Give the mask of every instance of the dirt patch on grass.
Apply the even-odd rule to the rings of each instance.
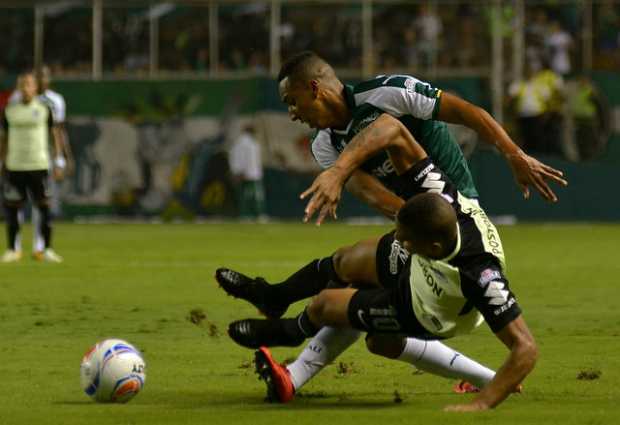
[[[200,308],[195,308],[190,311],[187,317],[188,321],[197,326],[205,328],[207,333],[209,337],[219,337],[221,334],[217,325],[214,323],[208,320],[206,313]]]
[[[583,370],[578,373],[577,378],[579,380],[583,380],[588,381],[595,380],[600,378],[602,374],[603,373],[599,370],[587,369],[589,370]]]
[[[196,309],[192,309],[189,313],[187,320],[196,325],[201,325],[201,323],[207,319],[206,313],[201,309],[197,308]]]

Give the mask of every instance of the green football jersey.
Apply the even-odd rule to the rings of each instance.
[[[477,198],[478,194],[466,161],[460,148],[444,123],[435,119],[440,108],[441,98],[441,90],[432,87],[428,84],[406,75],[379,76],[353,86],[345,86],[344,92],[348,106],[352,112],[352,118],[345,130],[327,129],[318,131],[312,142],[312,152],[317,162],[324,168],[330,167],[354,136],[384,113],[389,114],[401,121],[436,164],[448,175],[461,193],[470,198]],[[388,188],[395,191],[398,186],[399,178],[387,154],[383,152],[365,162],[361,168],[376,177]]]

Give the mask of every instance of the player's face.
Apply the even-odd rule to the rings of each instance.
[[[402,247],[406,249],[411,255],[416,254],[428,258],[437,258],[437,252],[436,254],[437,247],[419,238],[417,238],[414,232],[403,225],[396,219],[396,224],[395,239],[398,240]]]
[[[27,74],[20,77],[18,81],[18,88],[22,94],[22,97],[25,102],[29,102],[36,96],[37,92],[37,82],[32,74]]]
[[[290,118],[294,121],[299,121],[306,124],[312,128],[316,128],[320,129],[329,127],[329,123],[325,107],[319,95],[319,88],[317,82],[310,82],[307,84],[292,84],[287,77],[280,82],[279,87],[280,97],[283,102],[288,105],[288,111]]]
[[[49,87],[50,83],[50,73],[48,67],[44,67],[38,72],[37,77],[39,86],[39,90],[44,91]]]

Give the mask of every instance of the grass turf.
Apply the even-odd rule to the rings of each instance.
[[[312,259],[327,255],[337,247],[383,233],[387,228],[325,225],[320,228],[293,224],[115,225],[60,224],[56,226],[56,248],[67,260],[62,264],[40,264],[26,258],[19,263],[0,267],[0,424],[312,424],[408,423],[473,424],[612,424],[620,414],[620,356],[618,298],[620,225],[522,225],[500,228],[508,261],[508,274],[527,321],[540,345],[541,357],[535,370],[525,383],[525,394],[512,397],[494,411],[467,415],[441,412],[443,406],[470,398],[451,393],[452,382],[426,374],[418,375],[407,365],[370,355],[360,341],[301,391],[300,397],[287,406],[263,403],[264,389],[253,373],[252,352],[235,345],[225,334],[227,324],[234,319],[256,316],[256,311],[249,305],[225,296],[212,279],[215,268],[224,265],[274,281],[283,278]],[[79,387],[79,362],[84,351],[97,340],[113,336],[129,340],[143,350],[148,364],[146,389],[127,405],[99,405],[91,402]],[[448,341],[449,345],[496,369],[506,356],[506,350],[484,325],[474,334]],[[299,349],[276,349],[278,359],[295,356]],[[576,379],[581,372],[601,372],[597,379]],[[191,322],[192,309],[195,317],[207,316],[198,325]],[[24,241],[29,241],[29,228],[25,228]],[[300,311],[301,304],[288,311]]]

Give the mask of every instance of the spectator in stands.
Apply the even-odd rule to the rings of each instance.
[[[434,11],[429,4],[423,3],[420,7],[418,15],[414,21],[414,26],[418,33],[418,47],[420,54],[420,61],[424,67],[429,67],[435,64],[439,48],[439,39],[442,33],[443,29],[442,23],[440,17]]]
[[[540,153],[549,153],[553,151],[557,151],[556,146],[558,134],[553,135],[548,133],[549,124],[548,124],[554,103],[557,99],[559,89],[557,85],[558,81],[546,70],[537,72],[531,63],[526,66],[526,74],[524,80],[512,82],[508,90],[510,106],[517,118],[521,139],[521,144],[525,150]]]
[[[549,27],[549,31],[545,39],[545,45],[549,60],[551,69],[556,73],[564,77],[568,76],[571,71],[571,51],[573,44],[573,40],[570,34],[562,28],[558,21],[552,21]]]
[[[229,152],[229,163],[234,182],[237,187],[239,204],[239,213],[240,217],[245,219],[252,218],[265,219],[265,199],[263,183],[263,173],[261,157],[261,149],[255,137],[256,131],[254,125],[249,124],[244,127],[242,132],[233,144]]]
[[[604,146],[605,142],[604,134],[606,126],[606,112],[603,98],[591,81],[587,75],[581,75],[576,81],[572,94],[569,98],[569,109],[575,123],[576,141],[580,160],[587,160],[591,159],[601,152]]]

